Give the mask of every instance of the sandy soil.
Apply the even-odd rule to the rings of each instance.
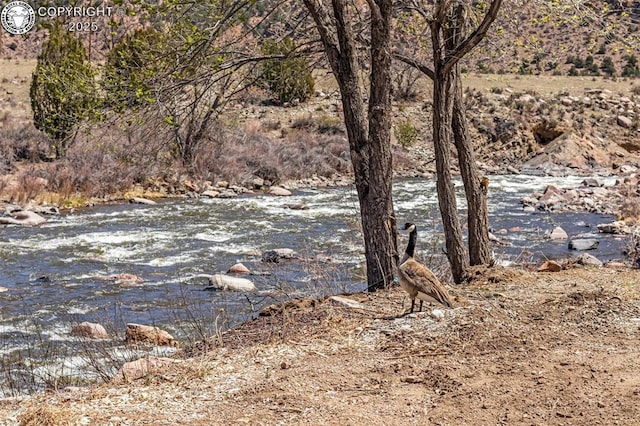
[[[292,302],[223,335],[224,347],[192,348],[192,355],[134,381],[0,401],[0,424],[47,425],[86,424],[109,425],[225,425],[229,424],[388,425],[426,424],[443,425],[540,425],[640,425],[640,276],[637,271],[571,269],[552,274],[498,269],[479,271],[473,284],[451,289],[457,305],[440,319],[428,309],[420,315],[399,316],[410,304],[400,289],[348,296],[353,306],[334,300]]]

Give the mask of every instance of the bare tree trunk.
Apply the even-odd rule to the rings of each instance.
[[[392,60],[391,47],[392,0],[375,0],[369,5],[372,9],[371,34],[371,68],[368,112],[369,124],[369,185],[363,197],[366,202],[366,208],[361,204],[362,220],[367,252],[376,255],[367,257],[367,267],[368,287],[370,291],[389,286],[393,281],[397,263],[399,259],[397,247],[397,228],[392,199],[392,184],[391,121],[391,64]]]
[[[461,175],[464,185],[468,208],[467,221],[470,264],[475,265],[488,264],[491,259],[488,231],[487,187],[482,185],[479,169],[476,163],[474,150],[470,137],[464,109],[461,75],[457,61],[448,73],[452,81],[453,108],[452,113],[452,128],[454,141],[458,155],[458,161]],[[464,5],[459,4],[451,10],[448,24],[444,30],[446,41],[447,55],[451,55],[464,39],[468,23]]]
[[[477,165],[464,111],[461,78],[457,64],[453,71],[454,81],[454,95],[452,125],[454,140],[458,155],[458,160],[461,176],[465,187],[468,209],[468,236],[470,264],[475,265],[489,264],[491,260],[491,253],[489,244],[488,223],[487,188],[486,181],[481,178]]]
[[[450,168],[451,161],[450,156],[450,147],[452,143],[452,123],[454,90],[452,78],[450,73],[442,73],[436,60],[435,74],[433,90],[433,118],[434,146],[437,176],[437,188],[440,211],[444,229],[447,255],[455,283],[461,283],[465,278],[465,272],[468,262],[459,219],[458,217],[456,196]]]
[[[356,55],[356,42],[347,18],[347,0],[332,0],[333,18],[329,15],[328,10],[323,4],[315,0],[303,0],[315,22],[332,69],[340,88],[346,126],[359,201],[366,257],[368,291],[374,291],[392,284],[398,259],[397,244],[397,231],[392,199],[392,163],[390,135],[390,89],[391,85],[390,72],[391,56],[390,35],[392,0],[369,0],[371,11],[371,61],[370,92],[367,116],[361,92],[361,82],[358,76],[359,68]]]

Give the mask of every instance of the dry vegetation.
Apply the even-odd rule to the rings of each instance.
[[[356,304],[350,307],[330,299],[290,303],[223,335],[224,347],[216,347],[190,358],[180,359],[127,384],[112,383],[85,389],[74,389],[22,399],[4,399],[0,404],[1,424],[42,425],[83,424],[152,424],[156,425],[269,424],[464,424],[639,425],[640,368],[636,360],[640,354],[640,297],[636,272],[576,269],[552,274],[496,269],[479,271],[472,285],[452,289],[457,308],[446,311],[442,321],[425,314],[397,317],[407,301],[400,289],[348,296]]]
[[[303,105],[292,107],[269,106],[264,103],[266,94],[255,88],[226,111],[220,120],[210,126],[205,140],[197,147],[192,164],[185,166],[175,159],[171,146],[171,135],[157,131],[162,127],[146,117],[113,117],[102,123],[87,125],[80,129],[64,160],[51,161],[51,142],[31,124],[28,94],[29,79],[36,61],[0,60],[0,70],[6,73],[1,87],[6,93],[0,99],[0,195],[4,201],[25,204],[30,200],[68,207],[121,198],[128,193],[162,196],[201,192],[221,180],[251,188],[254,178],[269,176],[274,183],[318,177],[329,183],[336,182],[336,177],[350,174],[351,168],[344,127],[341,120],[341,105],[334,81],[327,72],[316,72],[316,89],[319,94]],[[506,165],[516,166],[537,148],[531,130],[543,120],[556,121],[561,129],[575,128],[584,134],[603,134],[628,147],[638,142],[634,132],[624,132],[617,125],[612,110],[560,106],[560,98],[567,95],[583,96],[586,90],[599,89],[607,90],[615,96],[628,96],[634,100],[639,86],[634,79],[613,80],[596,77],[527,76],[468,74],[465,78],[468,108],[472,130],[484,162],[497,168],[487,170],[503,172]],[[394,136],[416,135],[415,141],[395,140],[395,171],[400,176],[421,176],[432,172],[431,136],[429,95],[431,83],[420,78],[411,89],[415,96],[411,101],[399,101],[394,107]],[[491,139],[496,122],[514,123],[517,131],[498,146]],[[546,102],[537,109],[523,108],[515,101],[523,93],[529,93]],[[138,119],[147,126],[135,125]],[[403,125],[405,132],[398,132]]]

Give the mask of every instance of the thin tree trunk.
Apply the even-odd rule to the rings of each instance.
[[[488,233],[487,189],[482,183],[479,170],[475,160],[475,155],[470,137],[464,109],[461,75],[459,65],[455,63],[450,69],[448,74],[452,81],[453,106],[452,113],[452,129],[454,141],[458,155],[458,161],[461,175],[465,189],[468,208],[467,215],[469,254],[471,265],[489,264],[491,258]],[[448,25],[444,30],[448,55],[452,54],[466,36],[467,18],[464,5],[459,4],[452,9]]]
[[[457,205],[454,186],[450,169],[450,147],[452,143],[451,120],[453,112],[453,83],[450,73],[442,73],[436,62],[435,76],[433,90],[433,118],[434,146],[437,175],[437,188],[439,204],[445,236],[447,255],[450,264],[454,282],[461,283],[465,278],[465,269],[468,264],[467,257],[462,235],[461,227],[457,212]]]
[[[458,160],[461,176],[465,187],[468,209],[468,236],[470,265],[476,265],[490,264],[491,256],[489,243],[488,224],[487,187],[480,175],[477,165],[464,111],[460,70],[456,64],[453,71],[454,85],[454,95],[452,125],[454,140],[458,155]]]

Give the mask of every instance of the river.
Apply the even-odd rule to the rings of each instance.
[[[54,217],[43,227],[32,228],[9,226],[0,228],[0,285],[8,289],[0,295],[0,351],[2,355],[4,384],[0,392],[8,395],[41,388],[62,376],[85,380],[111,374],[123,360],[137,357],[143,352],[122,346],[125,323],[132,322],[160,326],[185,343],[251,318],[261,307],[290,297],[317,296],[365,290],[363,246],[359,229],[357,196],[354,188],[326,188],[295,191],[293,196],[284,198],[262,195],[249,195],[232,199],[163,199],[156,205],[102,205]],[[533,191],[541,191],[549,184],[574,187],[583,177],[491,176],[489,204],[491,229],[497,230],[519,227],[520,231],[497,235],[508,244],[494,247],[495,258],[502,264],[538,261],[542,258],[563,258],[576,253],[568,250],[566,241],[552,243],[544,237],[554,226],[562,226],[570,236],[583,232],[595,232],[595,225],[613,221],[613,217],[584,213],[524,213],[518,200]],[[400,180],[394,184],[394,200],[399,225],[408,220],[419,224],[418,256],[434,261],[443,247],[434,179]],[[260,274],[250,276],[259,290],[250,294],[204,291],[208,281],[203,275],[223,272],[238,261]],[[100,344],[111,364],[96,371],[95,360],[84,354],[85,344],[70,336],[71,325],[84,321],[101,322],[115,337]],[[300,257],[308,260],[319,254],[331,257],[329,264],[302,260],[286,261],[276,265],[261,263],[259,252],[280,247],[292,248]],[[592,253],[604,261],[623,258],[624,239],[600,234],[600,246]],[[145,281],[138,285],[126,285],[103,277],[122,273],[135,274]],[[307,210],[286,209],[283,204],[304,203]],[[460,212],[464,214],[465,201],[458,182]],[[615,179],[609,178],[604,181],[611,185]]]

